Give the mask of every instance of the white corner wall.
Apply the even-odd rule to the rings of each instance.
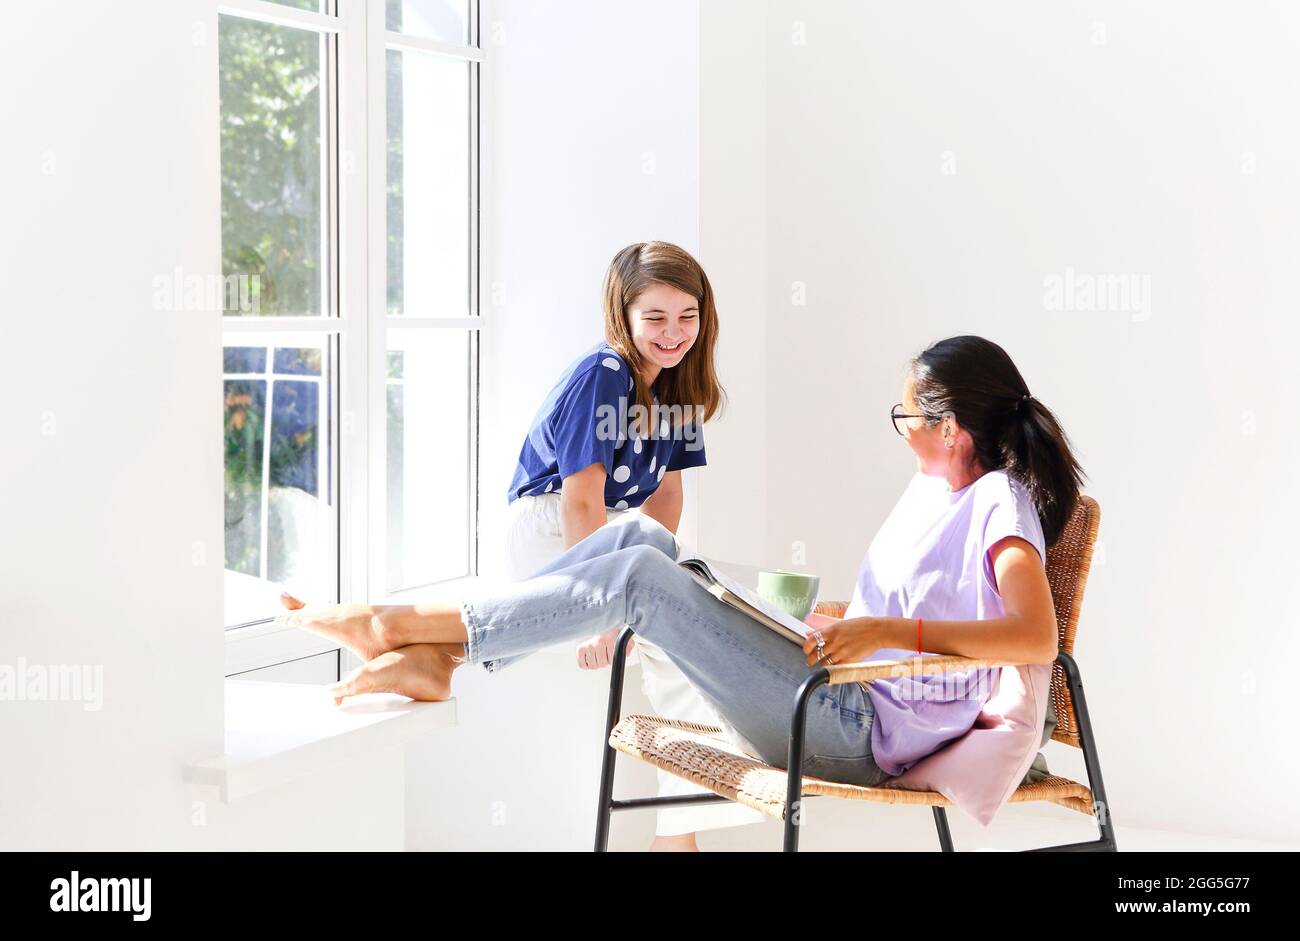
[[[561,7],[522,0],[493,0],[483,31],[486,56],[484,233],[488,268],[482,294],[484,310],[481,442],[481,513],[484,569],[490,573],[499,559],[501,522],[506,512],[506,493],[530,419],[566,364],[603,337],[602,282],[609,263],[618,250],[633,242],[655,239],[675,242],[693,253],[699,252],[698,0],[671,0],[650,5],[636,0],[572,0]]]
[[[730,545],[727,525],[762,540],[746,562],[788,566],[793,545],[806,545],[807,569],[822,573],[825,592],[847,598],[861,554],[915,466],[887,421],[908,358],[933,340],[959,333],[980,333],[1003,344],[1073,437],[1104,515],[1077,646],[1115,818],[1124,825],[1295,842],[1300,832],[1284,792],[1259,783],[1295,777],[1299,761],[1289,729],[1290,684],[1279,666],[1300,649],[1300,625],[1288,596],[1299,512],[1286,489],[1300,455],[1289,422],[1299,403],[1292,355],[1300,332],[1296,283],[1300,74],[1300,14],[1293,5],[1212,3],[1095,4],[811,3],[801,0],[702,6],[702,245],[720,296],[746,296],[761,318],[727,354],[765,375],[745,385],[747,429],[767,428],[745,460],[765,467],[766,483],[713,484],[727,452],[713,449],[702,509],[705,548]],[[1044,279],[1133,274],[1150,280],[1150,304],[1121,310],[1051,310]],[[1076,751],[1053,743],[1047,754],[1053,769],[1084,780]],[[757,77],[761,61],[766,88],[736,80],[737,70]]]

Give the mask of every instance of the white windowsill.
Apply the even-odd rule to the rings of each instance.
[[[347,699],[342,706],[335,706],[325,687],[283,683],[231,680],[225,682],[225,753],[187,766],[183,776],[187,782],[218,787],[222,802],[230,804],[252,794],[327,768],[353,762],[372,750],[401,745],[457,723],[457,700],[436,703],[416,702],[397,694],[371,694]]]

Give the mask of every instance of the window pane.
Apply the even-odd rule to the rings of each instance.
[[[261,510],[266,381],[226,380],[225,385],[225,566],[227,570],[256,577],[261,569]]]
[[[469,44],[469,0],[386,0],[386,28],[390,31],[458,44]]]
[[[391,50],[387,54],[387,199],[388,313],[393,316],[460,317],[469,313],[470,277],[469,64],[431,55]]]
[[[298,9],[324,14],[328,12],[325,8],[326,0],[269,0],[269,2]]]
[[[321,372],[321,351],[317,349],[277,348],[275,352],[274,371],[278,374],[305,375],[312,375],[319,376]]]
[[[223,276],[244,279],[251,289],[237,293],[242,300],[253,300],[226,311],[228,315],[318,315],[323,312],[322,185],[322,37],[312,32],[224,15],[219,22],[221,121],[222,230]]]
[[[243,344],[225,347],[225,506],[226,625],[234,625],[269,619],[279,611],[278,594],[285,588],[306,599],[333,600],[338,596],[335,557],[335,516],[331,499],[330,370],[325,340],[299,338],[292,345],[276,346],[278,338],[269,338],[264,346],[254,347],[245,336]],[[260,365],[261,377],[250,376]]]
[[[471,500],[469,413],[469,335],[462,330],[389,330],[387,394],[387,590],[394,591],[466,575],[470,572]]]
[[[223,350],[224,372],[228,374],[255,373],[260,374],[265,372],[266,352],[265,348],[251,347],[228,347]]]

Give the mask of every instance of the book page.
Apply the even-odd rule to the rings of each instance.
[[[683,560],[683,565],[698,564],[703,570],[705,579],[712,581],[759,612],[801,638],[808,636],[810,628],[777,606],[759,596],[756,591],[750,590],[703,559]]]

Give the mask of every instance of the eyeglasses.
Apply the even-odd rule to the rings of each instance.
[[[901,436],[906,436],[905,432],[899,423],[900,419],[920,418],[930,420],[929,416],[922,414],[911,414],[903,412],[904,406],[901,402],[893,406],[891,410],[890,417],[896,432]]]

